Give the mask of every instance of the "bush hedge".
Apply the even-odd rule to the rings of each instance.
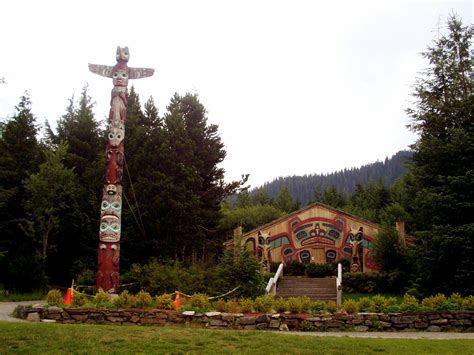
[[[272,295],[259,296],[254,299],[244,298],[226,300],[222,298],[211,303],[210,298],[205,294],[197,293],[187,297],[182,296],[182,304],[181,311],[188,310],[193,310],[199,313],[215,310],[223,312],[238,313],[258,312],[262,313],[277,312],[306,313],[337,312],[336,302],[313,301],[307,297],[276,298]],[[474,296],[461,297],[457,292],[448,297],[442,294],[435,295],[419,300],[413,295],[405,294],[402,302],[397,302],[397,298],[378,295],[370,297],[363,297],[358,300],[345,300],[340,310],[352,314],[359,312],[392,313],[403,312],[445,311],[474,311]],[[155,308],[171,310],[175,308],[172,294],[167,293],[153,297],[147,292],[143,290],[134,295],[125,290],[111,303],[110,296],[104,292],[100,292],[93,296],[89,296],[75,291],[73,297],[73,306],[79,307],[98,308]],[[59,290],[50,290],[47,300],[49,305],[62,306],[63,297]]]

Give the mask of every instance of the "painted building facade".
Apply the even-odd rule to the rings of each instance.
[[[304,263],[314,263],[323,264],[346,258],[351,261],[351,270],[367,272],[379,270],[379,266],[373,259],[373,244],[380,228],[377,224],[368,221],[319,203],[315,203],[282,218],[278,219],[233,239],[239,242],[256,255],[263,263],[272,262],[286,262],[294,260]],[[226,244],[230,246],[233,242]]]

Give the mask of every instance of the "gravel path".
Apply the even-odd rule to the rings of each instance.
[[[452,339],[474,339],[474,333],[435,332],[283,332],[276,332],[274,333],[301,336],[333,337],[365,338],[376,338],[399,339],[433,339],[435,340],[439,339],[443,340]],[[31,305],[39,303],[45,303],[44,299],[35,301],[9,302],[0,302],[0,321],[17,322],[23,322],[25,321],[12,317],[11,315],[17,305]]]
[[[0,321],[18,322],[22,322],[25,320],[18,319],[11,316],[13,312],[17,305],[31,305],[39,303],[43,303],[44,305],[45,301],[43,300],[39,300],[35,301],[31,301],[11,302],[0,302]]]
[[[461,339],[470,339],[474,340],[474,333],[443,332],[411,332],[401,331],[399,332],[286,332],[283,334],[289,334],[293,335],[306,336],[333,337],[365,338],[401,339],[429,339],[438,340]],[[277,333],[282,334],[282,332],[274,332]]]

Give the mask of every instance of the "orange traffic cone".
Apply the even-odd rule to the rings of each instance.
[[[179,310],[180,306],[181,306],[180,295],[177,291],[175,299],[175,310]]]
[[[64,304],[67,305],[72,305],[72,288],[68,288],[64,301]]]

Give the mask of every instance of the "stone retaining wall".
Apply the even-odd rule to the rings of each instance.
[[[96,309],[51,307],[47,308],[38,307],[26,308],[19,306],[15,312],[18,317],[33,321],[68,323],[113,324],[120,325],[152,325],[159,326],[181,324],[215,328],[250,329],[324,331],[328,330],[333,331],[388,331],[411,330],[434,331],[474,331],[474,311],[468,311],[450,312],[444,311],[416,313],[394,313],[390,314],[370,313],[347,314],[341,313],[316,315],[283,313],[277,314],[251,314],[211,312],[200,314],[152,309]]]

